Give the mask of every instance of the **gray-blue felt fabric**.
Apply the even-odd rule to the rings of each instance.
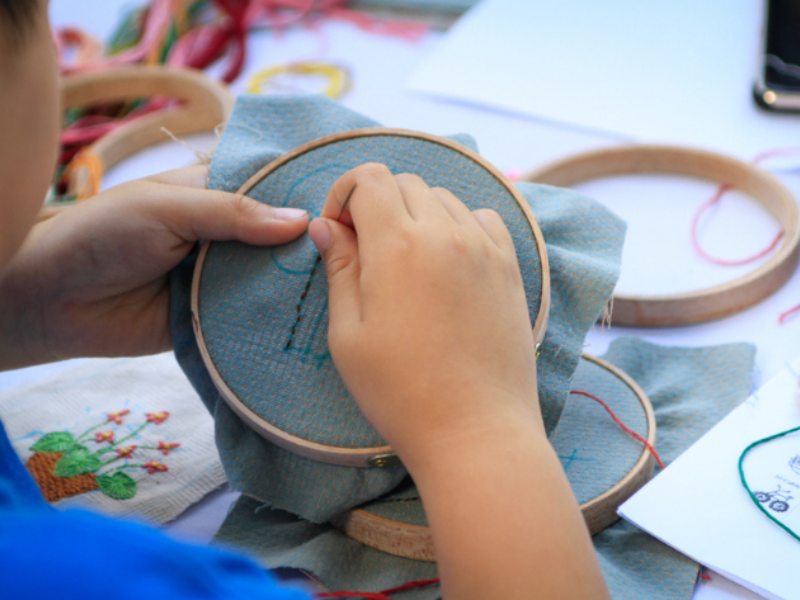
[[[171,284],[173,341],[179,362],[215,419],[217,445],[232,487],[267,504],[321,524],[342,511],[383,495],[398,485],[407,474],[401,466],[381,469],[349,468],[315,462],[280,449],[257,435],[228,407],[215,388],[202,361],[191,326],[190,299],[194,254],[173,272]],[[549,324],[538,366],[539,390],[548,431],[554,430],[566,400],[568,383],[580,356],[584,336],[601,311],[616,281],[625,224],[600,205],[575,193],[546,186],[519,183],[518,187],[532,208],[544,236],[551,272],[551,304]],[[300,145],[330,134],[378,124],[322,97],[285,97],[241,96],[212,162],[210,187],[234,192],[262,167]],[[324,369],[332,388],[339,381],[330,359],[318,360],[325,354],[324,299],[324,287],[318,288],[315,334],[297,341],[303,351],[294,354],[296,371],[287,366],[270,378],[254,375],[255,383],[283,395],[284,410],[292,410],[291,403],[298,401],[290,389],[315,369]],[[241,322],[242,329],[231,328],[227,340],[221,328],[215,338],[231,351],[231,359],[249,360],[254,350],[285,353],[288,338],[284,321],[281,335],[271,339],[272,332]],[[222,303],[245,290],[253,281],[227,281],[224,269],[218,270],[218,300]],[[518,247],[521,264],[531,264],[529,287],[536,294],[535,246],[530,241]],[[347,412],[350,422],[358,422],[359,444],[379,439],[358,413]],[[287,197],[275,198],[272,189],[256,187],[251,195],[264,202],[279,203]],[[346,439],[349,424],[334,421],[328,440]],[[284,268],[292,271],[288,247],[273,250]],[[304,237],[294,244],[297,254],[309,255],[309,241]],[[319,170],[328,170],[335,158],[319,156]],[[463,135],[450,138],[474,150],[474,141]],[[307,207],[318,212],[326,190],[319,189],[319,203]],[[308,406],[308,397],[298,400]],[[349,159],[340,163],[350,167]]]
[[[752,383],[754,348],[748,344],[733,344],[703,348],[667,348],[632,338],[621,338],[613,342],[604,358],[633,377],[651,399],[656,416],[658,433],[657,450],[667,465],[749,395]],[[331,526],[310,523],[287,512],[271,509],[255,499],[241,496],[216,536],[216,543],[235,547],[247,552],[266,566],[296,568],[310,573],[329,589],[375,591],[393,587],[408,581],[430,579],[437,576],[436,564],[395,557],[367,547],[347,537]],[[626,522],[619,521],[592,538],[613,600],[688,600],[693,593],[698,567],[696,563]],[[437,586],[397,594],[397,599],[432,600],[441,596]],[[592,372],[583,372],[575,383],[585,387],[591,386]],[[416,497],[413,488],[406,483],[396,496]],[[562,463],[569,472],[569,457],[562,456]],[[396,502],[399,511],[408,510],[403,502]],[[576,406],[590,406],[573,397]]]

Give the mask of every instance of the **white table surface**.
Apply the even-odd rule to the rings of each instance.
[[[403,82],[441,39],[442,33],[433,32],[417,43],[365,34],[344,23],[325,23],[316,31],[293,29],[278,38],[264,31],[251,35],[245,71],[232,87],[236,93],[243,90],[249,74],[260,68],[299,59],[326,59],[346,64],[352,71],[354,86],[341,102],[385,125],[428,131],[437,134],[468,132],[476,138],[482,153],[504,171],[515,169],[524,171],[569,154],[625,141],[622,136],[602,135],[555,123],[426,98],[404,90]],[[620,288],[627,292],[683,291],[730,279],[740,273],[709,266],[692,254],[688,235],[691,212],[706,198],[714,186],[672,177],[628,177],[594,182],[580,188],[625,217],[629,224]],[[696,346],[748,340],[758,347],[756,385],[760,385],[800,352],[800,317],[779,326],[777,316],[800,301],[800,275],[795,274],[779,292],[760,304],[741,313],[716,322],[687,327],[650,330],[615,327],[602,331],[596,328],[587,336],[587,352],[601,355],[614,337],[633,334],[660,344]],[[722,256],[743,256],[767,244],[777,226],[761,208],[744,197],[733,197],[715,212],[703,230],[703,243]],[[51,18],[56,25],[78,25],[102,37],[114,27],[121,7],[131,5],[130,0],[51,0]],[[193,153],[173,142],[167,142],[125,161],[104,178],[104,187],[193,162]],[[168,527],[172,533],[204,542],[212,537],[236,494],[225,489],[209,496]],[[702,582],[694,593],[695,600],[751,599],[759,597],[711,572],[710,579]],[[0,388],[40,379],[65,367],[71,361],[0,374]],[[800,176],[785,162],[779,178],[796,193],[800,192]],[[202,150],[214,139],[208,134],[187,140]]]

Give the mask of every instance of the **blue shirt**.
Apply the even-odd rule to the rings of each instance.
[[[71,599],[112,598],[116,600],[159,598],[171,600],[227,599],[270,600],[308,600],[308,595],[298,590],[279,587],[272,577],[252,561],[223,550],[177,542],[155,529],[129,522],[112,519],[82,510],[56,510],[43,499],[35,483],[17,456],[0,421],[0,596],[5,600]]]

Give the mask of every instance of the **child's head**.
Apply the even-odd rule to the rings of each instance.
[[[19,247],[34,221],[43,201],[54,170],[57,153],[60,122],[57,64],[47,16],[48,0],[0,0],[0,272],[5,267]]]

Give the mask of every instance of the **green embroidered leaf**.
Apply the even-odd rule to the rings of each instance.
[[[70,432],[63,431],[48,433],[44,435],[35,443],[29,448],[33,451],[43,453],[49,453],[66,452],[75,446],[76,442],[73,436]]]
[[[124,500],[132,498],[137,493],[137,484],[134,479],[124,472],[119,471],[111,475],[102,474],[97,476],[96,480],[102,492],[113,499]]]
[[[66,478],[96,471],[102,464],[100,459],[83,446],[75,446],[64,454],[56,463],[53,471],[56,476]]]

